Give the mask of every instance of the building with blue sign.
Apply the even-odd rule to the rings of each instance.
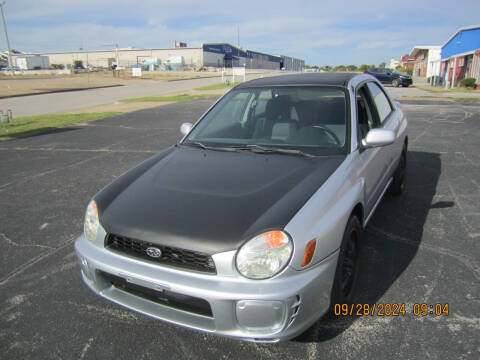
[[[302,71],[306,62],[303,60],[281,55],[273,55],[249,50],[245,50],[226,43],[210,43],[202,45],[203,53],[203,66],[208,67],[224,67],[228,68],[235,67],[241,67],[245,66],[248,69],[262,69],[277,70],[298,71]]]
[[[440,76],[442,83],[445,87],[455,87],[463,78],[476,78],[478,85],[480,82],[480,25],[459,28],[446,42],[441,48],[441,57]]]

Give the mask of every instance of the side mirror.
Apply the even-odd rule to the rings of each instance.
[[[193,126],[193,124],[188,122],[184,123],[183,123],[180,128],[180,132],[185,136],[189,133]]]
[[[392,130],[378,128],[374,128],[369,131],[366,136],[362,141],[362,144],[364,148],[382,147],[394,143],[396,135]]]

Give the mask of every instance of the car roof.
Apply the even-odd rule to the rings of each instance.
[[[321,85],[340,86],[345,87],[352,78],[362,74],[354,73],[310,73],[308,74],[296,74],[261,78],[249,81],[236,86],[237,89],[257,87],[278,86],[312,85]]]

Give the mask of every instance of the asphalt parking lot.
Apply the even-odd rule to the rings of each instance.
[[[399,198],[385,198],[367,228],[357,303],[406,303],[407,315],[398,317],[383,316],[323,318],[305,335],[293,341],[274,345],[246,343],[205,334],[157,321],[124,309],[94,295],[82,282],[73,249],[73,242],[81,232],[85,208],[91,196],[128,169],[180,139],[179,127],[182,122],[195,120],[213,101],[204,99],[140,111],[0,143],[0,354],[2,359],[237,359],[306,359],[335,358],[346,359],[427,358],[478,359],[480,355],[480,106],[454,103],[407,102],[402,105],[409,119],[410,148],[406,192]],[[413,316],[412,309],[414,303],[449,304],[449,316]]]

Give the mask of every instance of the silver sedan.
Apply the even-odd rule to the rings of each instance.
[[[300,74],[258,79],[238,85],[215,103],[195,124],[182,124],[184,139],[129,171],[95,195],[87,208],[84,230],[75,245],[84,281],[94,292],[113,302],[152,317],[201,331],[258,342],[275,342],[297,337],[337,304],[351,303],[358,275],[363,230],[386,192],[397,195],[403,191],[408,146],[407,121],[398,103],[394,102],[379,82],[369,74]]]

